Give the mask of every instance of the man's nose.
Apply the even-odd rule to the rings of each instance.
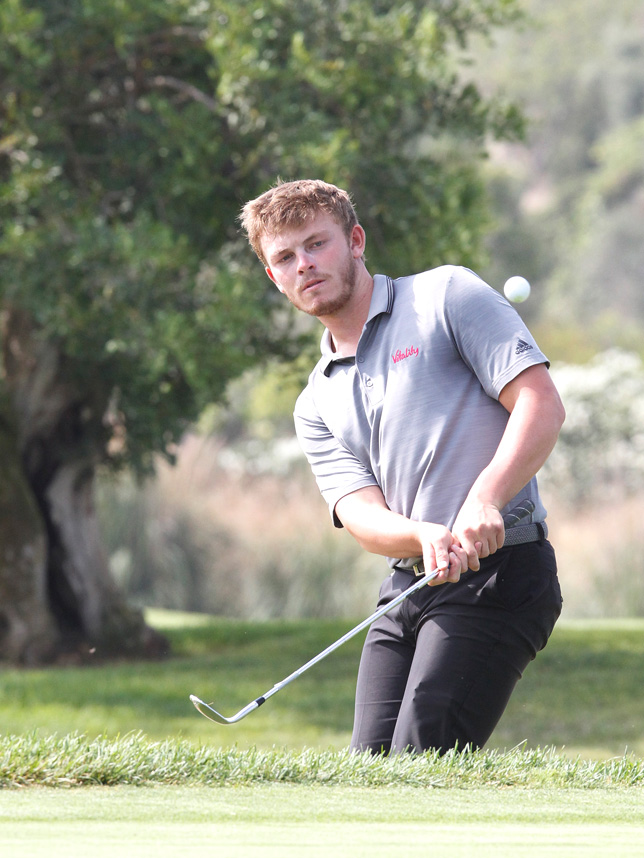
[[[297,257],[297,262],[298,272],[302,273],[303,272],[310,269],[313,265],[313,261],[311,256],[305,251],[301,251]]]

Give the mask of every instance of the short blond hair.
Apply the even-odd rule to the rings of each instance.
[[[320,180],[312,180],[307,179],[286,182],[280,181],[273,187],[258,197],[246,203],[242,210],[239,220],[255,253],[265,266],[267,262],[262,251],[261,242],[267,236],[274,236],[284,229],[297,228],[320,212],[328,213],[342,228],[348,239],[358,220],[351,198],[347,192],[333,185]]]

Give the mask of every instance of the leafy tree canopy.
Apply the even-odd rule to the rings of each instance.
[[[395,274],[450,260],[475,264],[485,209],[477,162],[490,136],[515,137],[521,121],[514,107],[483,97],[474,84],[461,82],[457,54],[471,36],[512,20],[518,12],[516,0],[375,0],[140,0],[7,0],[0,9],[0,298],[3,307],[25,310],[41,334],[58,345],[71,380],[100,404],[91,429],[112,460],[144,464],[152,451],[165,450],[207,403],[220,398],[228,381],[267,354],[288,355],[295,351],[292,322],[239,238],[235,220],[241,204],[282,176],[315,175],[348,187],[371,238],[369,261]]]

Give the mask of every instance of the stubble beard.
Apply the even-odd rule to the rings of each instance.
[[[332,296],[326,298],[322,297],[315,299],[311,305],[305,306],[299,301],[293,301],[294,305],[299,309],[310,315],[318,318],[332,316],[336,314],[346,307],[354,293],[357,280],[357,270],[354,258],[350,256],[343,270],[338,273],[341,284],[339,292]]]

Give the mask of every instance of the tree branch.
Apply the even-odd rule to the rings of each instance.
[[[151,87],[172,89],[185,95],[189,98],[202,104],[213,113],[217,112],[218,106],[217,101],[198,88],[179,79],[165,75],[158,75],[152,78],[148,78],[146,81]]]

